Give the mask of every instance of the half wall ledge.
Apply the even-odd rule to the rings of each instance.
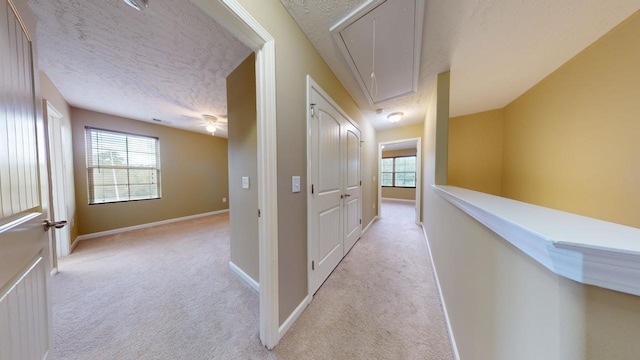
[[[556,274],[582,283],[640,296],[640,229],[604,221],[488,194],[452,186],[433,185],[435,193],[466,213]]]

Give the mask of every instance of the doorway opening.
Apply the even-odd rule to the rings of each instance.
[[[384,142],[380,142],[378,145],[379,174],[378,172],[378,211],[377,216],[381,217],[385,216],[385,202],[390,203],[412,203],[414,208],[414,220],[416,224],[420,224],[421,214],[421,138],[410,138]]]

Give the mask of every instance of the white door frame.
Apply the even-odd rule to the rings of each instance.
[[[421,211],[421,188],[422,184],[421,179],[421,140],[420,136],[415,138],[411,138],[382,142],[378,142],[378,193],[377,202],[378,200],[377,216],[381,218],[382,180],[381,182],[382,174],[382,146],[393,144],[413,141],[417,141],[416,146],[416,182],[415,215],[415,221],[419,226],[421,223],[420,215]]]
[[[276,102],[275,53],[275,39],[235,0],[192,0],[196,5],[222,25],[256,53],[256,84],[258,157],[258,201],[260,214],[259,223],[260,338],[263,345],[270,350],[278,344],[281,334],[279,330],[278,263],[277,174]]]
[[[47,100],[43,98],[43,114],[46,146],[47,150],[48,175],[49,179],[49,218],[54,221],[67,220],[68,214],[68,210],[66,194],[67,186],[64,177],[53,179],[54,175],[53,166],[65,166],[63,153],[62,164],[55,163],[51,158],[56,155],[51,151],[52,148],[63,144],[57,144],[53,141],[51,130],[52,125],[61,128],[60,122],[64,116]],[[69,255],[71,249],[69,236],[64,240],[60,235],[63,231],[59,230],[50,232],[52,239],[51,245],[52,261],[52,273],[57,272],[57,258],[63,256]],[[58,206],[58,202],[53,198],[58,196],[61,189],[63,206]],[[50,118],[55,118],[58,123],[53,125]],[[56,189],[53,189],[54,183],[58,185]],[[68,231],[68,227],[66,227],[66,234],[70,235]],[[57,150],[62,151],[63,146]]]

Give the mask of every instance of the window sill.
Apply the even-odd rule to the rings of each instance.
[[[640,229],[617,224],[478,192],[451,186],[441,186],[433,185],[434,191],[440,196],[466,213],[502,237],[529,256],[558,275],[583,283],[640,296]]]

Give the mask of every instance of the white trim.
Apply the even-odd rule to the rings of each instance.
[[[76,247],[79,243],[80,241],[79,236],[75,238],[70,247],[70,249],[69,254],[72,254]]]
[[[384,197],[380,199],[383,200],[397,201],[404,202],[415,203],[416,201],[417,200],[404,199],[396,198],[392,198]]]
[[[307,295],[302,301],[286,320],[283,323],[279,328],[278,342],[282,338],[295,322],[300,316],[309,304],[311,304],[312,296]]]
[[[444,314],[446,324],[451,344],[452,351],[454,356],[456,360],[460,360],[460,356],[458,350],[455,338],[449,317],[447,308],[436,268],[431,250],[430,244],[428,238],[424,224],[421,223],[423,233],[428,250],[429,255],[438,291]]]
[[[378,218],[378,216],[374,216],[374,217],[367,225],[362,231],[362,235],[364,235],[364,234],[370,227]]]
[[[55,267],[51,269],[50,274],[51,276],[55,276],[58,272],[58,269],[59,268]]]
[[[256,291],[259,292],[259,283],[256,281],[244,271],[236,265],[231,261],[229,261],[229,265],[230,269],[252,288]]]
[[[149,223],[115,229],[99,232],[82,235],[78,236],[72,245],[72,249],[76,247],[77,242],[105,236],[141,229],[167,224],[188,220],[199,218],[207,216],[219,214],[228,212],[228,209],[221,210],[188,216],[178,218],[170,219]]]
[[[258,204],[261,215],[259,219],[259,232],[260,302],[260,338],[263,345],[269,349],[275,347],[279,340],[278,256],[277,155],[276,109],[275,40],[236,0],[192,0],[195,4],[221,24],[245,44],[256,52],[256,90],[258,153]]]
[[[474,191],[450,186],[437,186],[432,186],[438,195],[463,211],[556,274],[582,283],[640,296],[640,229],[613,223]]]
[[[401,139],[383,142],[378,142],[378,180],[377,184],[378,188],[378,202],[377,215],[381,218],[382,183],[381,184],[382,166],[382,146],[384,145],[407,142],[416,141],[416,172],[415,203],[415,220],[416,224],[420,224],[422,220],[421,217],[421,209],[422,203],[421,194],[422,182],[421,178],[422,172],[422,152],[421,137],[411,138]],[[397,201],[402,199],[393,199]]]

